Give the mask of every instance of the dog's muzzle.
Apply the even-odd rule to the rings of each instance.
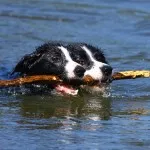
[[[101,69],[105,77],[106,76],[111,76],[112,72],[112,70],[113,70],[111,66],[107,65],[106,65],[101,68]]]

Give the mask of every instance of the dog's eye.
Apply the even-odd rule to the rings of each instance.
[[[104,62],[106,61],[104,56],[103,55],[99,56],[101,55],[95,55],[95,58],[97,61]]]
[[[83,65],[84,64],[84,60],[80,60],[79,63]]]
[[[60,59],[58,57],[52,57],[52,61],[56,62]]]

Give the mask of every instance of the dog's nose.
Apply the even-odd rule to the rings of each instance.
[[[112,70],[113,70],[111,66],[107,65],[106,65],[101,68],[101,69],[105,76],[108,76],[112,74]]]
[[[83,77],[86,70],[82,67],[81,66],[77,66],[74,71],[75,75],[78,77]]]

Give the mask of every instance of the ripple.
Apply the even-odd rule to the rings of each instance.
[[[58,16],[52,15],[45,16],[47,15],[40,16],[34,15],[24,15],[12,13],[6,12],[2,12],[1,11],[0,16],[5,17],[9,17],[23,19],[39,20],[41,20],[53,21],[64,22],[73,22],[74,20],[70,18]]]

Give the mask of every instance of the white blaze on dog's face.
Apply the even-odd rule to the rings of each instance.
[[[84,75],[87,76],[85,75],[90,75],[93,79],[101,81],[104,80],[108,80],[111,75],[112,69],[108,64],[98,61],[94,58],[92,53],[89,49],[89,48],[84,45],[84,46],[81,47],[87,54],[89,57],[89,58],[93,64],[91,68],[87,70],[86,71]]]
[[[37,48],[33,53],[24,56],[18,63],[14,69],[12,73],[19,73],[19,75],[54,75],[58,76],[62,79],[77,79],[82,80],[85,75],[90,75],[93,79],[101,81],[98,83],[102,83],[108,82],[110,78],[112,73],[112,69],[108,64],[101,50],[85,43],[69,43],[49,42],[51,43],[46,43]],[[58,85],[57,87],[57,91],[64,92],[68,94],[76,94],[77,92],[72,88],[68,89],[70,88],[66,86],[63,87]],[[100,85],[99,88],[101,88]]]
[[[81,65],[74,61],[72,59],[70,56],[69,52],[68,51],[65,47],[61,46],[57,47],[61,50],[64,55],[67,62],[65,66],[65,71],[68,78],[69,79],[71,79],[82,78],[84,75],[85,70]]]

